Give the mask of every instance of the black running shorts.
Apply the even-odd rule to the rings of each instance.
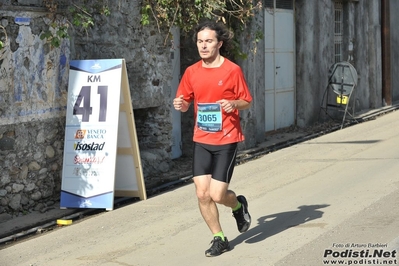
[[[224,145],[211,145],[194,142],[193,155],[193,176],[207,175],[211,174],[213,179],[227,183],[229,183],[231,179],[234,169],[237,151],[237,143],[233,143]]]

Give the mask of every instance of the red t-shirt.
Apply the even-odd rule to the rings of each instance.
[[[220,145],[233,143],[245,140],[240,124],[239,111],[235,109],[232,113],[227,113],[221,110],[221,120],[215,117],[216,125],[221,125],[221,130],[214,132],[201,129],[202,128],[197,122],[199,116],[201,121],[202,114],[201,109],[198,114],[198,104],[205,103],[216,103],[216,101],[224,99],[229,100],[236,100],[241,99],[251,103],[252,98],[245,80],[244,76],[240,67],[229,60],[225,58],[221,66],[216,68],[203,68],[201,60],[187,68],[184,74],[177,90],[176,97],[183,95],[185,101],[190,102],[194,101],[194,113],[195,121],[193,141],[205,144]]]

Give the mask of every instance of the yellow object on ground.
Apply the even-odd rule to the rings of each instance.
[[[57,224],[60,225],[68,225],[72,224],[72,220],[65,220],[59,219],[58,221],[57,219]]]

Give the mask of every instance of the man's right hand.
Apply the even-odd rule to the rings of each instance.
[[[187,111],[188,107],[188,103],[184,100],[184,96],[182,95],[181,95],[180,96],[174,99],[173,101],[173,105],[175,109],[176,110],[184,112]]]

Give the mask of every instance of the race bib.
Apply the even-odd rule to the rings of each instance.
[[[198,103],[197,106],[197,127],[202,130],[208,132],[217,132],[222,131],[222,114],[221,105],[218,103]]]

